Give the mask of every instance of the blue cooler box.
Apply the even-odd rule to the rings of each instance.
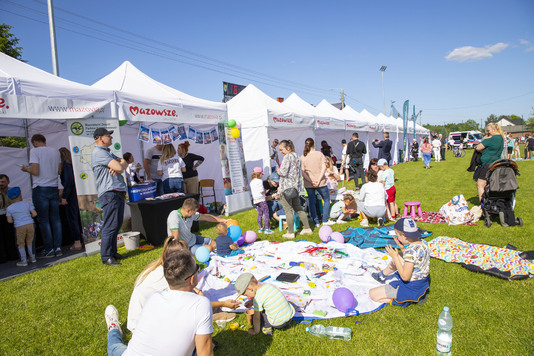
[[[132,202],[143,200],[147,198],[152,198],[156,197],[156,182],[146,183],[138,184],[134,186],[128,188],[129,201]]]

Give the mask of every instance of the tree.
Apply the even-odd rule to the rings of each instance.
[[[20,40],[14,36],[9,30],[14,27],[4,23],[0,24],[0,52],[17,59],[23,61],[21,58],[22,54],[22,47],[17,46]]]
[[[499,118],[496,115],[492,114],[487,117],[487,121],[488,123],[490,122],[494,122],[498,121]]]

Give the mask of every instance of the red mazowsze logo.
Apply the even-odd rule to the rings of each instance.
[[[376,130],[377,128],[377,126],[371,125],[370,124],[369,129],[371,129]]]
[[[353,128],[358,128],[358,126],[354,124],[349,123],[345,124],[348,126],[346,127]]]
[[[274,122],[285,123],[293,123],[292,119],[290,118],[281,118],[273,117]]]
[[[0,98],[0,109],[5,108],[5,109],[9,109],[9,105],[6,104],[6,100],[2,98]]]
[[[140,108],[137,106],[130,106],[129,110],[132,115],[134,116],[138,115],[155,116],[165,116],[178,117],[176,110],[164,109],[161,110],[148,108]]]
[[[325,121],[317,120],[317,123],[321,125],[325,125],[329,126],[330,124],[330,122]]]

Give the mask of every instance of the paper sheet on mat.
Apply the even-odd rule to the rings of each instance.
[[[371,273],[384,269],[389,262],[389,256],[372,248],[361,249],[353,245],[330,242],[326,244],[317,244],[305,241],[292,241],[281,243],[272,243],[268,241],[259,241],[244,248],[245,254],[225,258],[212,254],[210,264],[201,275],[198,287],[212,301],[238,298],[233,285],[240,273],[250,272],[259,280],[265,277],[270,276],[264,283],[270,283],[279,288],[290,302],[294,303],[297,307],[296,317],[318,317],[313,311],[321,311],[326,312],[325,318],[333,318],[346,316],[334,307],[332,296],[336,288],[345,287],[352,291],[357,301],[356,310],[361,314],[372,312],[380,308],[383,304],[374,302],[369,298],[368,290],[381,285],[371,277]],[[348,257],[336,255],[343,258],[329,258],[335,256],[321,255],[314,255],[303,252],[313,247],[325,247],[334,248],[348,255]],[[294,283],[289,283],[276,281],[277,276],[283,272],[299,274],[300,278]],[[324,265],[337,268],[318,278],[313,277],[318,270],[322,270]],[[307,268],[301,267],[290,267],[290,262],[303,262]],[[305,290],[311,291],[309,297],[303,294]],[[236,312],[243,312],[246,308],[240,307]],[[316,284],[313,289],[309,284],[310,282]],[[245,297],[241,296],[240,301]]]

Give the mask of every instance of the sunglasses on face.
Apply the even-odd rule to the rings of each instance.
[[[183,280],[187,280],[193,276],[200,270],[200,266],[197,264],[196,263],[196,268],[194,272],[186,278]]]

